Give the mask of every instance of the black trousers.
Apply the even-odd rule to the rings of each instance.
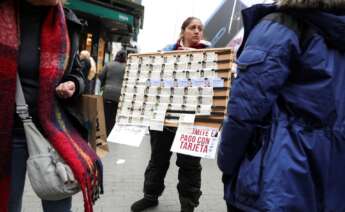
[[[112,129],[115,124],[116,115],[118,106],[118,102],[105,99],[104,100],[104,108],[105,118],[106,126],[107,136],[109,135]]]
[[[175,130],[166,128],[165,127],[163,132],[154,131],[150,131],[151,139],[151,158],[145,172],[144,191],[145,195],[160,196],[165,188],[164,181],[165,177],[170,164],[170,160],[172,153],[170,149],[172,145],[175,134]],[[178,189],[180,201],[182,206],[190,207],[194,207],[198,206],[201,193],[201,172],[202,168],[200,162],[201,158],[181,154],[177,154],[177,159],[176,164],[179,168],[177,189]]]
[[[227,212],[244,212],[244,211],[239,209],[235,207],[230,204],[227,203]]]

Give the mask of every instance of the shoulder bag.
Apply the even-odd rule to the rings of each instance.
[[[27,144],[29,156],[27,163],[27,169],[29,180],[34,191],[41,199],[48,200],[59,200],[64,199],[73,195],[80,191],[80,187],[78,183],[75,179],[71,169],[64,161],[49,142],[44,137],[37,128],[29,115],[28,108],[24,97],[22,88],[18,73],[17,72],[16,103],[16,111],[23,123]]]

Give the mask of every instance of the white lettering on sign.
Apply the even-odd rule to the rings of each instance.
[[[218,129],[206,127],[197,126],[193,126],[179,125],[171,150],[171,151],[194,156],[199,157],[208,158],[212,159],[215,158],[216,150],[217,145],[219,141],[218,133],[219,134]]]

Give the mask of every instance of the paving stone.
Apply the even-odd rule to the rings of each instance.
[[[135,201],[142,197],[142,192],[144,176],[144,171],[150,156],[150,145],[148,141],[144,141],[139,148],[115,144],[110,144],[110,153],[103,159],[104,169],[104,184],[105,194],[95,203],[94,212],[130,212],[130,205]],[[223,194],[223,189],[221,181],[221,174],[217,167],[216,160],[202,159],[203,172],[202,173],[202,190],[203,194],[200,199],[200,205],[194,212],[225,212],[226,208],[225,203],[222,198]],[[166,179],[166,188],[162,196],[159,200],[160,204],[156,207],[144,212],[179,212],[180,208],[176,186],[177,184],[177,176],[178,170],[175,164],[176,159],[175,154],[172,155],[170,167]],[[40,201],[33,192],[27,180],[24,193],[23,202],[23,212],[38,212],[42,211]],[[73,197],[72,212],[83,212],[83,203],[81,194],[78,194]],[[125,160],[124,164],[116,164],[119,159]]]

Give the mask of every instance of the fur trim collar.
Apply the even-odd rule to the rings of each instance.
[[[277,4],[279,7],[290,8],[306,8],[325,9],[338,9],[345,8],[345,0],[274,0]]]

